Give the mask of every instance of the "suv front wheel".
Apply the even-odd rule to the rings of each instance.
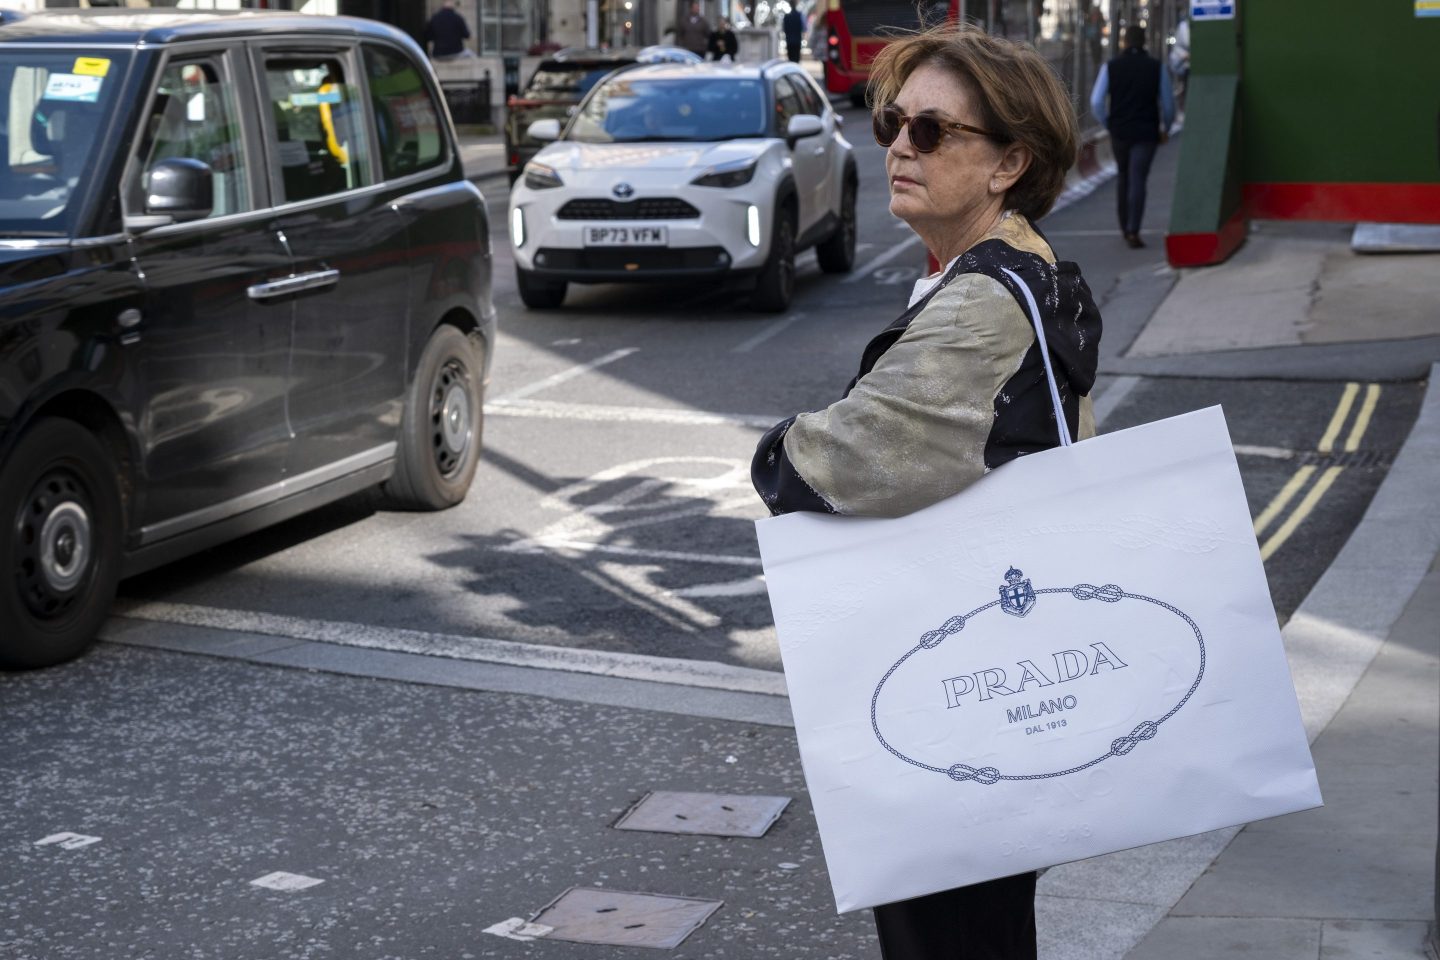
[[[769,254],[758,278],[755,290],[750,301],[751,308],[763,312],[782,312],[788,308],[793,297],[795,281],[795,214],[789,205],[782,203],[776,207]]]

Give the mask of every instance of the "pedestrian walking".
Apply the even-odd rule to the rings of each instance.
[[[701,5],[697,2],[691,2],[689,14],[679,20],[676,26],[675,44],[700,56],[705,57],[710,41],[712,31],[708,22],[701,13]]]
[[[455,8],[455,0],[444,0],[441,7],[427,22],[423,37],[426,51],[433,60],[441,60],[474,55],[465,45],[471,34],[465,19]]]
[[[805,32],[805,17],[796,6],[792,6],[782,19],[782,30],[784,34],[788,59],[793,62],[799,62],[801,58],[801,49],[803,36]]]
[[[729,19],[722,17],[719,22],[719,27],[711,34],[709,42],[709,55],[712,60],[733,62],[738,54],[738,40]]]
[[[1169,74],[1162,63],[1145,52],[1145,30],[1136,24],[1125,29],[1125,49],[1121,54],[1102,66],[1091,93],[1090,104],[1092,114],[1108,130],[1117,166],[1117,212],[1122,235],[1131,248],[1145,247],[1141,235],[1148,174],[1159,145],[1165,143],[1175,118],[1175,103]]]
[[[873,131],[886,156],[891,213],[907,222],[945,268],[916,284],[908,307],[865,346],[858,374],[840,400],[817,412],[800,414],[775,425],[761,440],[751,465],[754,485],[773,515],[796,511],[887,517],[905,515],[951,496],[1018,456],[1059,445],[1058,428],[1035,327],[1023,304],[1034,298],[1057,377],[1059,403],[1074,437],[1095,434],[1089,394],[1095,380],[1101,320],[1077,266],[1059,261],[1033,222],[1052,208],[1077,151],[1077,128],[1068,95],[1045,60],[1031,47],[988,35],[973,26],[946,25],[891,41],[872,63]],[[1034,908],[1036,874],[1032,872],[880,906],[873,911],[884,960],[952,960],[956,957],[1033,960],[1037,953]]]

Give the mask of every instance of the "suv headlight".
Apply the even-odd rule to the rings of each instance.
[[[532,161],[524,167],[524,181],[526,186],[531,189],[545,189],[559,187],[565,185],[555,169],[547,165]]]
[[[724,164],[711,168],[691,182],[693,185],[709,187],[732,188],[746,184],[753,178],[757,164],[757,160],[744,160]]]

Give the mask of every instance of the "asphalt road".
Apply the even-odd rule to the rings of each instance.
[[[504,230],[502,181],[491,181],[492,236],[501,333],[487,406],[485,457],[466,503],[436,516],[383,512],[362,496],[122,584],[123,600],[147,603],[145,617],[227,627],[243,612],[265,612],[306,628],[335,624],[657,655],[777,670],[780,665],[751,522],[765,513],[748,485],[748,461],[762,429],[786,415],[827,405],[853,376],[863,344],[898,313],[924,267],[924,250],[887,210],[882,151],[868,137],[864,112],[848,110],[861,173],[859,265],[848,277],[825,276],[805,253],[793,309],[781,316],[750,313],[734,286],[693,284],[573,286],[562,309],[532,312],[519,304]],[[1261,516],[1323,440],[1348,389],[1344,379],[1299,382],[1105,377],[1103,364],[1097,404],[1106,431],[1214,404],[1223,405],[1237,447],[1253,515]],[[1412,422],[1422,393],[1417,383],[1356,386],[1336,449],[1342,448],[1367,404],[1371,411],[1347,467],[1290,528],[1266,563],[1279,617],[1288,618],[1358,520]],[[1135,302],[1158,301],[1173,280],[1159,245],[1174,167],[1174,151],[1163,151],[1152,177],[1147,249],[1127,249],[1113,227],[1113,185],[1054,213],[1042,224],[1061,257],[1078,260],[1107,318],[1102,351],[1113,356],[1139,332]],[[1294,497],[1272,522],[1272,537],[1303,505]]]

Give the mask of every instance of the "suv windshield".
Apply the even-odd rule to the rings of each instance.
[[[627,60],[600,63],[573,63],[545,62],[537,69],[524,93],[523,98],[541,100],[551,99],[562,100],[578,100],[586,93],[604,76],[616,69],[629,64]]]
[[[72,50],[0,50],[0,92],[4,106],[0,118],[0,238],[68,236],[76,228],[77,203],[72,202],[100,141],[104,125],[115,112],[115,102],[129,58],[127,52]]]
[[[712,141],[766,135],[767,117],[764,82],[754,78],[708,77],[669,79],[630,77],[623,74],[597,87],[575,118],[566,139],[592,143],[673,141]]]

